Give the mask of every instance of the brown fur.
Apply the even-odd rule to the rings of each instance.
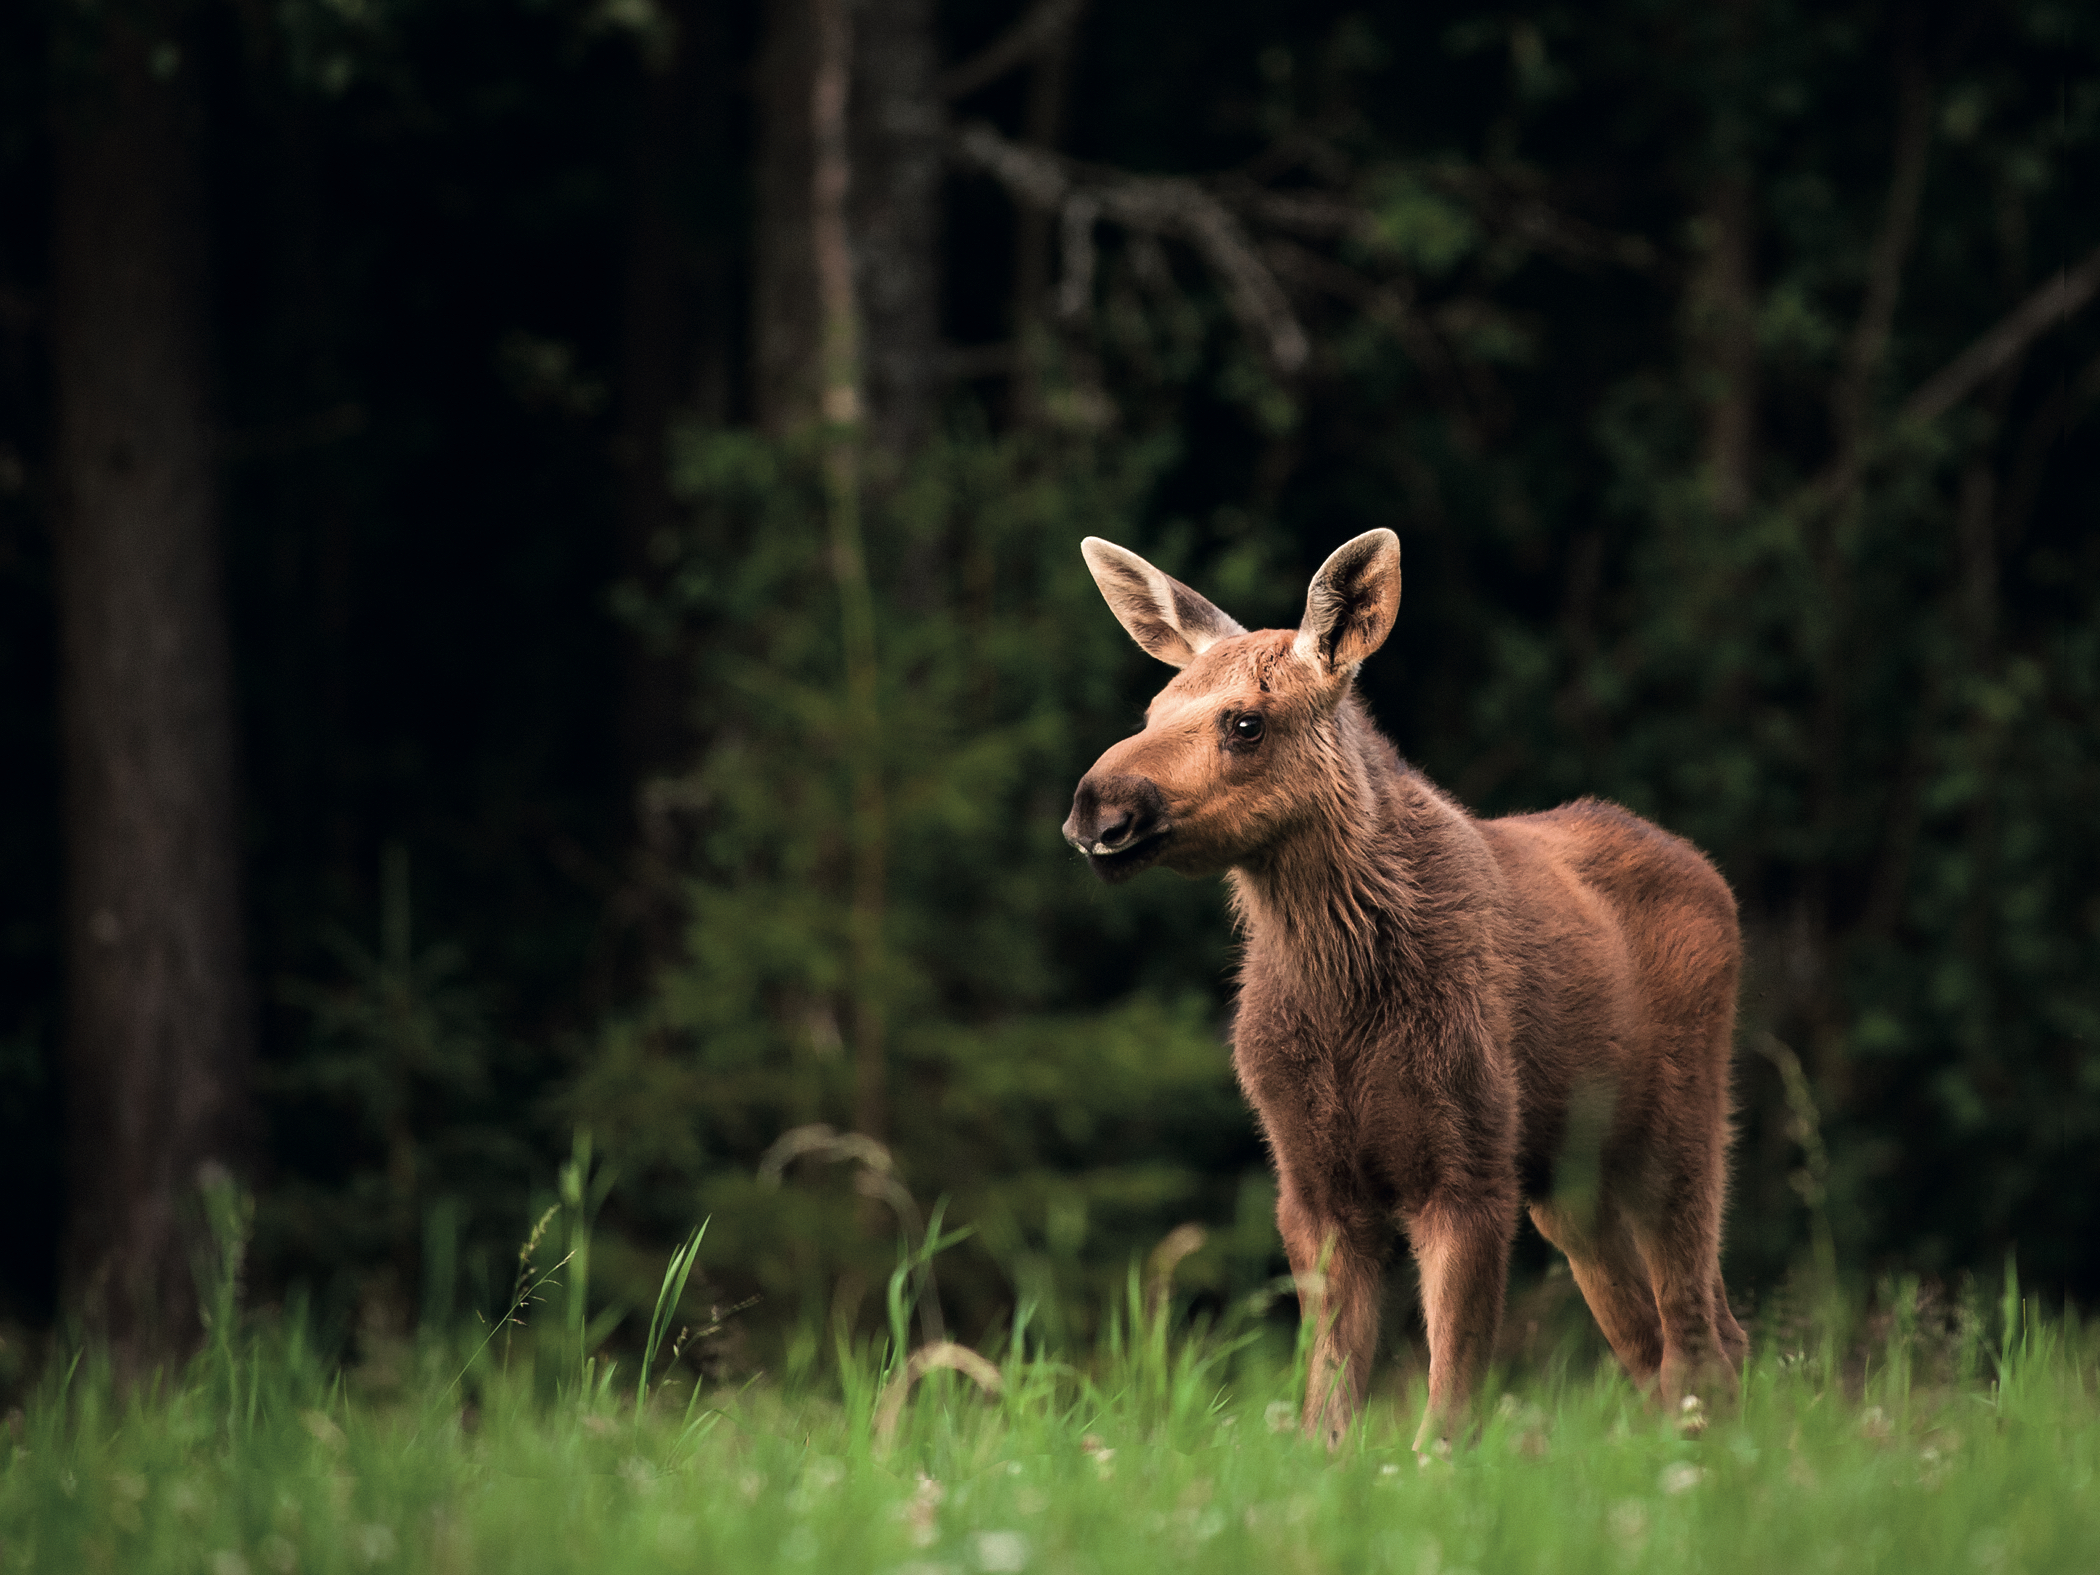
[[[1306,627],[1249,634],[1172,580],[1168,660],[1187,663],[1150,705],[1145,730],[1108,750],[1080,784],[1066,832],[1104,878],[1123,879],[1157,861],[1189,875],[1226,870],[1245,945],[1234,1039],[1236,1070],[1274,1154],[1279,1181],[1278,1221],[1316,1342],[1304,1426],[1335,1443],[1363,1402],[1376,1341],[1380,1281],[1397,1229],[1419,1265],[1430,1350],[1429,1399],[1416,1447],[1431,1448],[1461,1425],[1495,1339],[1520,1207],[1563,1253],[1605,1336],[1631,1376],[1673,1405],[1702,1381],[1730,1388],[1747,1343],[1730,1311],[1718,1268],[1739,942],[1735,905],[1725,882],[1692,846],[1615,806],[1588,799],[1547,812],[1479,822],[1398,757],[1354,694],[1354,665],[1385,639],[1398,601],[1398,541],[1379,531],[1338,551],[1309,594]],[[1159,636],[1158,597],[1102,575],[1104,544],[1089,543],[1089,557],[1119,616]],[[1261,719],[1256,741],[1235,731],[1250,714]]]

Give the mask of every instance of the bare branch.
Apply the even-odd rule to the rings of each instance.
[[[1947,413],[2006,366],[2044,332],[2062,326],[2100,292],[2100,248],[2035,291],[2009,314],[1914,391],[1898,410],[1895,426],[1928,423]],[[1841,501],[1869,464],[1885,451],[1888,438],[1863,437],[1855,447],[1841,453],[1797,492],[1794,507],[1809,517]]]
[[[1078,321],[1092,300],[1096,260],[1093,231],[1099,216],[1099,203],[1085,191],[1072,194],[1063,205],[1062,242],[1062,271],[1058,293],[1058,314],[1067,321]]]
[[[1270,240],[1265,253],[1276,272],[1305,287],[1320,290],[1339,299],[1393,333],[1403,349],[1426,377],[1454,402],[1460,395],[1460,378],[1452,356],[1416,308],[1412,286],[1406,281],[1380,285],[1360,272],[1290,241]]]
[[[958,161],[995,177],[1018,200],[1051,213],[1066,213],[1071,224],[1069,204],[1080,197],[1093,204],[1099,216],[1133,230],[1182,239],[1196,248],[1224,285],[1228,302],[1244,330],[1263,345],[1276,368],[1286,374],[1298,371],[1309,355],[1309,342],[1283,291],[1233,213],[1203,186],[1185,178],[1139,176],[1085,166],[1046,151],[1013,143],[989,127],[977,123],[965,128],[954,141]]]
[[[975,56],[943,73],[936,88],[941,98],[951,101],[970,95],[1049,49],[1077,22],[1087,0],[1040,0],[1010,28]]]
[[[1570,215],[1547,201],[1519,171],[1444,163],[1422,171],[1425,182],[1464,200],[1493,234],[1520,243],[1572,266],[1615,266],[1654,276],[1668,271],[1655,246],[1645,237],[1608,230]]]
[[[1019,201],[1054,214],[1075,182],[1068,170],[1070,162],[1052,153],[1014,143],[980,122],[965,127],[955,138],[955,150],[960,162],[993,176]]]
[[[1241,188],[1237,182],[1229,193],[1236,207],[1276,230],[1320,238],[1358,237],[1371,233],[1371,217],[1360,203],[1325,193],[1301,190],[1275,191],[1251,185]]]
[[[1912,56],[1900,68],[1898,120],[1890,188],[1880,232],[1875,239],[1861,312],[1849,342],[1843,368],[1832,393],[1832,416],[1837,440],[1840,492],[1855,478],[1867,439],[1872,388],[1886,351],[1903,276],[1915,237],[1931,137],[1932,94],[1921,64]]]
[[[2096,249],[2076,266],[2050,279],[1915,391],[1899,410],[1899,421],[1928,423],[1947,413],[2046,332],[2063,325],[2100,292],[2100,249]]]

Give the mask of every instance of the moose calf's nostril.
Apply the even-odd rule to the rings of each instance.
[[[1066,840],[1076,849],[1096,858],[1122,853],[1163,833],[1165,819],[1158,789],[1148,779],[1126,775],[1084,779],[1076,793],[1072,810],[1062,830]]]

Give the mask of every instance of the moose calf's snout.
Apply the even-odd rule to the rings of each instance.
[[[1151,837],[1164,828],[1166,818],[1163,801],[1157,787],[1146,778],[1120,775],[1098,778],[1090,773],[1080,784],[1062,834],[1071,845],[1087,854],[1115,853]]]

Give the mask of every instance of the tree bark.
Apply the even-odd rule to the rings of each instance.
[[[1051,216],[1037,207],[1016,204],[1014,318],[1014,402],[1018,419],[1027,425],[1039,420],[1041,405],[1040,377],[1049,352],[1045,308],[1050,286],[1052,233]],[[1024,136],[1025,145],[1054,153],[1060,143],[1073,31],[1068,24],[1044,43],[1031,71]],[[1070,14],[1076,22],[1078,5],[1070,5]]]
[[[182,1353],[199,1329],[195,1262],[198,1181],[240,1159],[248,1129],[251,1041],[238,875],[234,702],[220,577],[197,73],[169,41],[180,18],[168,7],[101,13],[69,41],[82,68],[61,86],[55,109],[56,159],[52,325],[58,500],[55,540],[66,824],[67,1087],[70,1202],[62,1281],[68,1306],[132,1369]]]
[[[1693,335],[1697,349],[1697,371],[1706,408],[1704,459],[1713,507],[1722,520],[1739,520],[1749,508],[1754,489],[1757,395],[1757,358],[1752,206],[1748,174],[1739,167],[1719,174],[1709,191],[1706,210],[1707,254],[1693,284]]]
[[[882,966],[886,868],[886,809],[883,789],[874,615],[861,527],[862,328],[856,295],[850,212],[855,167],[851,156],[848,103],[855,39],[846,0],[811,0],[815,46],[810,105],[813,157],[810,197],[812,261],[819,288],[824,463],[831,562],[840,601],[844,686],[843,744],[851,797],[848,826],[850,896],[848,913],[857,1131],[880,1142],[887,1137],[887,1081]]]
[[[811,95],[815,45],[813,0],[767,0],[758,72],[753,303],[753,405],[758,427],[776,438],[808,428],[816,420],[821,382],[821,317],[810,223],[813,158]]]
[[[685,5],[667,0],[663,38],[644,41],[637,49],[637,101],[629,148],[629,221],[621,305],[619,570],[623,578],[653,593],[661,588],[664,558],[655,545],[679,520],[670,487],[668,431],[674,411],[687,395],[690,335],[682,266],[685,248],[673,192],[690,123],[691,65]],[[686,750],[686,676],[675,652],[658,648],[637,631],[626,640],[620,732],[628,778],[637,782],[681,762]]]
[[[939,325],[939,202],[945,155],[931,0],[867,0],[855,9],[847,120],[854,183],[847,201],[867,433],[874,450],[895,457],[909,455],[931,434],[938,408],[941,340]],[[759,77],[753,393],[760,427],[778,436],[809,428],[819,416],[823,308],[815,266],[808,197],[813,177],[810,104],[816,57],[813,0],[768,0]]]
[[[850,205],[869,437],[877,452],[901,457],[915,452],[935,429],[940,391],[940,197],[944,166],[944,112],[937,86],[937,57],[932,0],[863,0],[854,17],[854,90],[849,108],[854,171]]]

